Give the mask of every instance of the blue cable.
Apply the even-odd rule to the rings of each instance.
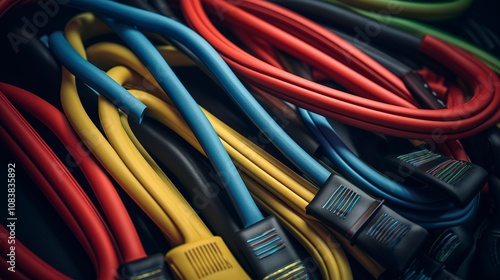
[[[323,167],[293,141],[259,104],[243,85],[215,50],[199,35],[184,25],[171,19],[152,13],[109,1],[94,1],[72,0],[69,4],[75,7],[89,10],[107,17],[130,24],[145,30],[155,32],[177,41],[185,46],[189,46],[191,50],[214,75],[218,81],[230,95],[235,102],[277,147],[310,178],[318,185],[323,185],[331,174],[328,170]],[[402,187],[400,191],[391,183],[392,187],[384,191],[373,186],[367,176],[363,177],[358,175],[364,173],[355,171],[363,168],[351,167],[339,156],[345,164],[344,167],[353,178],[358,178],[357,182],[366,186],[371,185],[370,189],[378,195],[385,197],[390,204],[400,205],[401,210],[411,219],[420,221],[421,225],[430,228],[452,226],[462,223],[471,218],[477,207],[478,198],[462,209],[450,208],[449,202],[443,202],[442,208],[437,207],[438,200],[434,201],[430,198],[420,204],[411,201],[415,198],[404,193],[406,188]],[[385,186],[383,182],[377,182],[376,186]],[[418,211],[426,214],[422,217]],[[415,193],[421,199],[421,194]]]
[[[248,91],[212,46],[198,34],[186,26],[172,19],[153,13],[110,1],[95,1],[73,0],[67,4],[74,7],[91,11],[137,27],[141,29],[157,33],[177,41],[183,45],[188,46],[191,50],[214,75],[233,100],[274,144],[303,172],[315,183],[320,186],[324,184],[331,174],[329,171],[311,157],[296,143],[283,130],[261,106]]]
[[[465,207],[461,209],[455,207],[449,202],[443,199],[442,195],[435,191],[431,190],[427,191],[423,190],[419,191],[409,189],[383,176],[368,166],[352,153],[349,149],[343,142],[325,117],[302,109],[298,109],[300,114],[305,123],[321,144],[325,152],[328,157],[342,173],[359,186],[364,188],[369,192],[387,200],[387,203],[401,214],[411,220],[427,228],[438,228],[455,226],[463,223],[472,218],[477,209],[479,199],[479,195]]]
[[[221,178],[245,227],[250,226],[264,219],[264,218],[250,194],[232,161],[211,124],[196,102],[152,43],[147,38],[143,33],[133,27],[119,23],[106,19],[106,23],[116,32],[143,62],[163,89],[168,95],[183,117],[197,138],[217,172]]]
[[[93,65],[79,55],[64,37],[63,33],[59,31],[50,35],[49,40],[49,44],[52,52],[70,72],[80,79],[89,86],[94,89],[94,92],[102,94],[116,106],[135,121],[140,124],[145,114],[146,106],[127,91],[127,90],[110,78],[98,68]]]

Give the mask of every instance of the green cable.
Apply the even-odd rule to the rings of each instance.
[[[449,19],[455,17],[467,9],[471,4],[473,0],[452,0],[437,2],[429,2],[386,0],[337,0],[351,6],[367,10],[388,10],[392,13],[397,12],[398,17],[402,17],[428,21]]]

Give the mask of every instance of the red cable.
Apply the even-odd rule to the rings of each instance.
[[[113,242],[110,237],[100,215],[75,179],[64,165],[33,128],[15,108],[0,90],[0,123],[30,157],[65,202],[70,209],[72,214],[78,221],[89,240],[94,251],[96,260],[94,263],[98,279],[110,279],[115,277],[118,266],[118,259],[113,246]]]
[[[276,59],[274,55],[273,50],[269,44],[261,43],[264,40],[260,37],[256,37],[257,34],[251,34],[255,36],[249,36],[247,32],[243,32],[238,29],[236,29],[233,31],[248,48],[255,53],[264,61],[270,64],[279,69],[284,70]],[[445,153],[448,157],[469,161],[468,157],[463,149],[462,145],[457,141],[448,141],[441,143],[443,141],[439,141],[437,146],[441,152]],[[437,85],[444,83],[444,79],[432,73],[427,73],[430,71],[424,71],[427,75],[438,83]],[[273,18],[265,18],[276,25],[276,22],[271,19]],[[245,2],[241,2],[243,3],[239,3],[240,6],[245,6]],[[294,26],[298,29],[300,29],[300,26]],[[270,15],[270,12],[265,15]],[[441,93],[444,94],[444,91]],[[292,31],[295,29],[291,29]]]
[[[328,30],[311,21],[305,19],[301,16],[285,8],[266,2],[252,0],[248,0],[237,4],[238,6],[267,22],[298,38],[303,41],[308,43],[321,50],[325,51],[326,54],[338,60],[347,65],[356,72],[364,76],[396,94],[407,101],[413,102],[411,95],[403,83],[398,77],[364,53]]]
[[[12,272],[12,275],[9,276],[9,279],[16,274],[21,271],[30,279],[54,279],[67,280],[71,279],[71,278],[63,274],[45,262],[36,255],[30,250],[26,247],[17,239],[15,241],[15,245],[11,245],[6,242],[3,239],[0,243],[0,250],[2,253],[2,257],[9,253],[11,246],[15,246],[16,258],[15,265],[16,263],[16,272]],[[0,228],[0,235],[5,236],[9,236],[9,231],[2,225]]]
[[[101,167],[94,159],[91,155],[82,149],[84,144],[78,137],[67,120],[63,113],[62,113],[43,99],[23,89],[4,83],[0,83],[0,88],[9,99],[17,106],[21,107],[46,125],[61,141],[68,150],[80,167],[90,184],[104,211],[113,231],[123,255],[125,262],[129,262],[146,257],[146,255],[134,225],[113,184]]]
[[[464,104],[446,109],[436,110],[427,110],[389,104],[390,100],[383,103],[332,89],[306,80],[276,68],[250,55],[232,43],[219,32],[211,22],[203,8],[201,0],[187,0],[181,2],[181,8],[188,23],[217,49],[229,65],[244,79],[263,89],[271,89],[275,92],[279,92],[279,97],[312,111],[357,127],[398,137],[423,139],[432,138],[436,128],[442,129],[448,139],[458,139],[470,136],[500,121],[500,93],[498,88],[499,78],[476,59],[469,55],[464,59],[463,52],[437,39],[427,36],[422,40],[422,51],[433,56],[428,47],[436,48],[434,58],[466,80],[470,87],[474,89],[473,97]],[[272,34],[277,28],[271,28],[267,31],[262,29],[265,24],[253,17],[251,23],[243,20],[250,19],[249,15],[234,5],[220,0],[202,0],[205,5],[213,7],[209,11],[216,8],[220,9],[218,15],[223,18],[222,23],[231,23],[233,27],[256,28],[253,32],[264,38],[262,34],[267,34],[269,41],[278,48],[286,50],[297,57],[311,60],[306,62],[325,73],[325,67],[332,67],[333,63],[319,68],[317,64],[330,62],[332,59],[319,50],[296,38],[286,41],[291,36],[284,36],[283,32]],[[376,91],[370,86],[374,83],[367,83],[358,77],[349,76],[350,82],[345,83],[352,92],[366,91],[376,95],[374,99],[389,99],[389,96],[377,96],[382,92],[377,84]],[[262,1],[243,0],[242,3],[262,4]],[[293,20],[303,25],[309,20],[302,18],[302,20]],[[278,45],[274,39],[274,35],[280,40]],[[397,94],[392,93],[392,99],[398,98]],[[276,6],[267,2],[266,7]]]
[[[85,251],[90,257],[91,260],[94,264],[97,261],[91,245],[87,237],[78,222],[56,191],[28,156],[4,128],[0,125],[0,134],[4,142],[12,153],[17,157],[24,169],[28,171],[32,181],[36,183],[53,206],[58,212],[78,240]]]

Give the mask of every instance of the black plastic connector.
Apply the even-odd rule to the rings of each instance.
[[[138,260],[121,265],[119,269],[119,279],[126,280],[161,280],[174,279],[168,271],[165,260],[163,254],[159,253]]]
[[[464,260],[470,252],[473,246],[473,238],[471,232],[469,232],[465,225],[461,225],[455,227],[443,229],[436,232],[431,239],[427,242],[429,245],[425,251],[429,257],[438,262],[442,263],[449,271],[456,272],[462,264]]]
[[[477,271],[476,279],[483,279],[487,280],[500,279],[500,179],[492,174],[489,181],[489,191],[494,204],[494,211],[490,217],[489,226],[487,227],[481,232],[480,237],[477,241],[477,245],[475,255],[475,271]]]
[[[447,107],[446,105],[437,95],[430,87],[419,73],[415,72],[409,72],[401,76],[402,81],[404,82],[407,88],[420,105],[424,108],[431,109],[442,109]]]
[[[259,279],[271,279],[275,280],[282,279],[310,279],[306,269],[281,226],[274,216],[269,216],[263,220],[247,228],[243,229],[236,234],[236,242],[243,253],[249,262]]]
[[[461,280],[464,279],[448,271],[444,265],[421,252],[420,252],[404,272],[398,279],[416,279],[423,279],[446,280]]]
[[[436,187],[458,207],[464,207],[475,197],[486,182],[488,178],[488,173],[481,167],[473,163],[459,160],[455,160],[441,154],[426,149],[422,149],[403,154],[386,156],[390,168],[399,173],[402,171],[406,174],[406,179],[414,179],[432,187]]]
[[[344,235],[355,245],[368,253],[376,260],[388,269],[400,272],[405,268],[424,242],[428,234],[425,229],[401,216],[383,204],[383,200],[374,199],[345,179],[336,175],[332,175],[306,208],[308,214],[327,224]]]
[[[478,276],[477,274],[478,279],[483,279],[487,280],[500,279],[500,225],[496,225],[489,228],[484,232],[481,235],[477,242],[478,242],[475,254],[476,267]]]
[[[471,161],[487,170],[490,174],[494,174],[495,176],[500,177],[500,127],[495,125],[486,130],[467,138],[461,140],[461,143],[464,147]]]

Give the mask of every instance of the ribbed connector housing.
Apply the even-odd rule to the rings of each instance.
[[[475,197],[486,182],[488,178],[488,173],[481,167],[473,163],[459,160],[452,159],[441,154],[425,149],[413,151],[405,154],[387,156],[386,159],[391,169],[399,175],[403,174],[403,179],[416,180],[421,182],[429,186],[437,188],[457,206],[462,207],[466,205]]]
[[[401,272],[414,256],[425,240],[428,234],[424,228],[408,220],[383,204],[383,200],[376,200],[345,179],[336,175],[332,175],[306,208],[306,212],[343,234],[355,245],[364,250],[380,263],[388,269]]]
[[[221,237],[215,236],[211,238],[200,240],[181,245],[174,248],[167,253],[165,259],[179,279],[190,280],[200,279],[207,280],[230,279],[251,279],[241,267],[223,241]]]
[[[275,217],[271,216],[247,228],[243,229],[236,234],[236,241],[245,256],[259,279],[271,279],[275,280],[282,279],[309,279],[306,269],[288,238],[285,232],[277,221]]]

